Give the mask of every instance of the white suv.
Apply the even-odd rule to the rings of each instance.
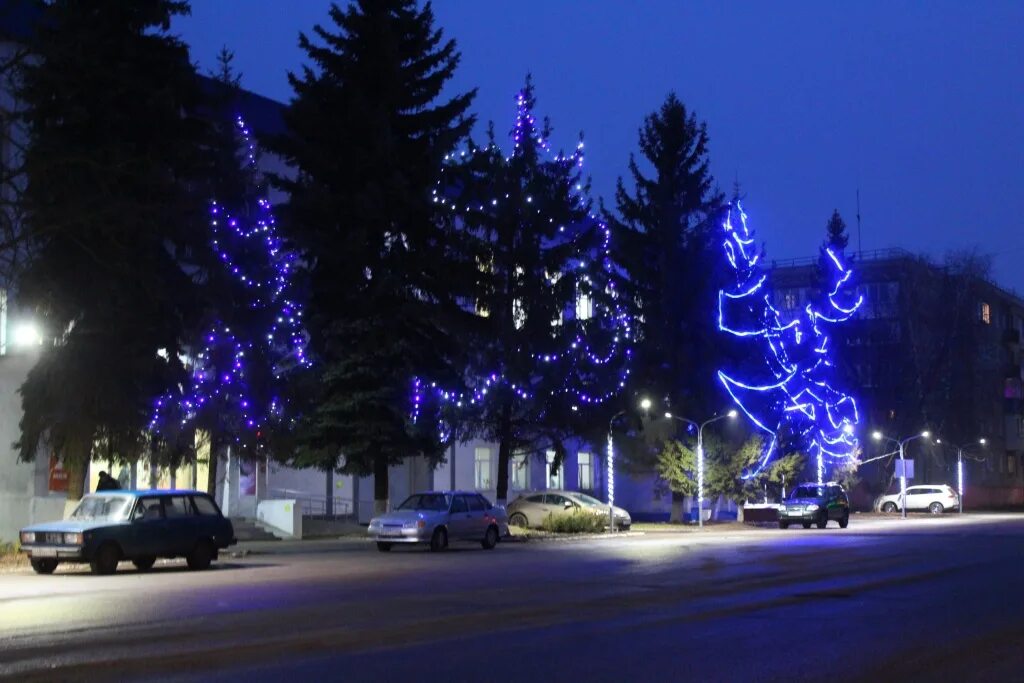
[[[926,510],[934,514],[940,514],[947,510],[956,509],[959,503],[958,495],[952,487],[947,485],[918,485],[907,487],[906,491],[907,499],[906,510]],[[902,493],[897,493],[882,497],[878,503],[882,512],[894,512],[901,509]]]

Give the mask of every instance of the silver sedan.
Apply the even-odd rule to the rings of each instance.
[[[523,494],[508,505],[509,524],[524,528],[532,527],[539,528],[547,517],[573,513],[579,511],[608,516],[609,512],[608,504],[589,495],[577,491],[546,490]],[[615,507],[614,512],[615,525],[617,529],[628,529],[631,525],[631,518],[627,511],[621,508]]]
[[[390,551],[394,544],[428,544],[432,551],[442,551],[452,541],[479,542],[484,549],[493,549],[501,537],[508,535],[507,515],[503,507],[494,505],[481,495],[474,492],[451,491],[417,493],[409,497],[394,510],[382,516],[371,519],[368,530],[368,535],[382,552]]]

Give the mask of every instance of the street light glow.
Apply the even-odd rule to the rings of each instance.
[[[673,416],[672,416],[671,412],[666,412],[665,411],[664,416],[666,419],[672,419]]]
[[[883,437],[882,433],[880,431],[876,431],[872,433],[872,438],[877,441],[877,440],[881,440]]]
[[[980,438],[979,441],[979,442],[981,445],[985,445],[987,442],[988,441],[984,438]]]
[[[924,438],[929,438],[931,434],[929,433],[931,432],[926,430],[922,432],[921,435]]]
[[[731,409],[727,414],[729,418],[736,418],[738,414],[738,413],[735,409]]]
[[[15,347],[25,347],[38,346],[42,344],[42,336],[38,327],[33,322],[23,322],[14,328],[12,336],[12,341]]]
[[[640,403],[640,407],[645,411],[650,409],[652,404],[650,398],[643,398]]]

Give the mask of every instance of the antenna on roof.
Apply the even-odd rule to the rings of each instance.
[[[861,218],[859,198],[859,188],[857,188],[856,193],[856,215],[858,239],[858,256],[862,255],[861,225]]]

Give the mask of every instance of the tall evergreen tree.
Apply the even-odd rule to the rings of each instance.
[[[617,247],[617,257],[629,275],[630,294],[640,307],[636,367],[632,375],[632,394],[643,393],[663,401],[662,408],[682,414],[704,415],[716,409],[714,387],[715,356],[711,320],[715,305],[717,271],[707,265],[714,262],[715,222],[724,197],[716,190],[708,165],[708,138],[706,126],[671,92],[659,110],[647,116],[639,132],[640,153],[654,173],[649,176],[635,157],[630,157],[629,168],[633,189],[631,193],[620,177],[615,195],[619,215],[611,220]]]
[[[182,112],[194,111],[197,86],[186,45],[168,33],[172,17],[188,12],[187,3],[168,0],[83,2],[58,0],[46,4],[31,49],[36,58],[25,68],[21,98],[30,135],[24,159],[28,182],[24,199],[32,258],[19,282],[19,301],[34,310],[51,340],[22,387],[21,458],[32,459],[43,437],[64,460],[69,473],[69,500],[82,496],[84,471],[96,442],[105,442],[109,453],[129,460],[143,449],[152,398],[183,377],[179,359],[184,331],[196,312],[194,285],[180,265],[179,250],[200,242],[199,204],[187,191],[197,174],[198,124]]]
[[[467,136],[473,121],[466,113],[475,91],[439,100],[460,59],[454,43],[436,29],[430,3],[419,9],[413,0],[357,0],[343,9],[333,4],[329,12],[333,27],[314,26],[314,38],[301,34],[300,44],[312,63],[289,77],[295,93],[285,116],[289,131],[275,146],[296,171],[295,179],[279,178],[280,186],[291,195],[286,214],[304,248],[309,271],[312,350],[321,369],[298,427],[297,463],[335,469],[344,455],[342,470],[356,475],[374,474],[376,508],[384,508],[388,495],[388,467],[414,454],[440,458],[441,446],[435,429],[412,423],[409,408],[410,379],[416,375],[444,375],[459,347],[446,321],[457,309],[451,275],[444,269],[449,246],[429,198],[445,155]]]
[[[550,125],[536,125],[533,89],[529,79],[517,96],[517,116],[511,133],[513,148],[508,156],[496,144],[492,125],[486,147],[472,146],[447,170],[436,199],[456,224],[475,279],[470,298],[477,312],[466,364],[464,393],[442,390],[443,396],[465,410],[468,433],[499,443],[496,495],[500,503],[507,499],[509,463],[513,454],[541,454],[553,449],[559,462],[564,452],[563,441],[585,427],[592,408],[621,393],[628,371],[632,342],[629,318],[616,291],[620,285],[608,253],[609,230],[593,215],[582,176],[583,140],[572,154],[549,155]]]

